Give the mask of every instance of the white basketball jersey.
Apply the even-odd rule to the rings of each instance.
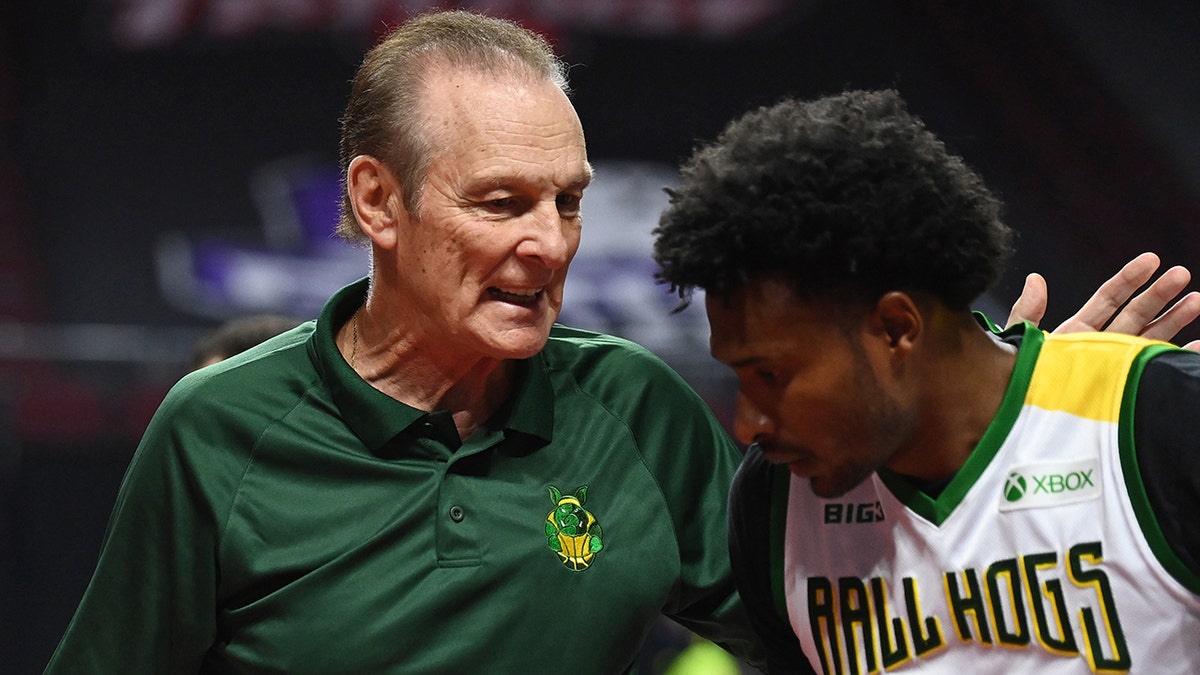
[[[1200,673],[1200,596],[1179,581],[1190,575],[1163,541],[1137,476],[1130,429],[1119,421],[1133,406],[1124,389],[1140,375],[1138,355],[1156,343],[1104,333],[1047,337],[1030,330],[1020,351],[1037,357],[1021,359],[996,418],[968,461],[936,500],[912,488],[904,479],[884,471],[837,499],[816,498],[806,480],[791,477],[786,531],[783,578],[789,621],[818,673],[922,672],[967,675],[982,673]]]

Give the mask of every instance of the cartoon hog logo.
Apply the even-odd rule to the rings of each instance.
[[[592,513],[584,508],[588,489],[586,485],[578,487],[573,495],[564,495],[554,486],[548,486],[549,493],[555,507],[546,517],[545,532],[549,548],[555,552],[564,566],[574,571],[582,571],[590,566],[595,556],[603,547],[601,526]]]

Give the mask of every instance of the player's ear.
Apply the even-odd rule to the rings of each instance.
[[[388,165],[371,155],[360,155],[351,160],[347,170],[347,189],[357,222],[362,230],[376,246],[387,249],[394,247],[396,243],[396,226],[409,216],[404,206],[402,189],[398,180]]]
[[[920,338],[924,327],[924,318],[917,304],[909,294],[898,291],[892,291],[880,296],[871,312],[870,324],[872,332],[877,338],[882,346],[890,350],[894,357],[903,358],[910,353]]]

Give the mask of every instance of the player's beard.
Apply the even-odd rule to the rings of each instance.
[[[874,472],[888,461],[905,440],[911,436],[915,417],[914,411],[904,407],[884,390],[871,368],[864,352],[860,348],[855,350],[854,388],[859,398],[856,410],[839,421],[843,427],[840,437],[845,439],[848,452],[831,465],[829,471],[811,478],[809,484],[816,495],[826,499],[839,497],[869,478]]]

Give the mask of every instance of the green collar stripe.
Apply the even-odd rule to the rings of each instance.
[[[879,469],[877,473],[889,490],[910,509],[935,525],[941,525],[960,503],[994,458],[1013,427],[1023,407],[1036,361],[1045,337],[1041,330],[1029,323],[1023,323],[1001,333],[1000,337],[1023,334],[1013,373],[997,412],[983,436],[962,467],[936,499],[915,488],[903,477],[885,468]]]
[[[1138,523],[1156,558],[1171,575],[1193,593],[1200,594],[1200,577],[1186,566],[1169,546],[1151,506],[1139,469],[1136,454],[1133,417],[1138,383],[1148,361],[1161,353],[1175,349],[1168,345],[1154,345],[1142,351],[1132,365],[1126,382],[1118,428],[1121,465],[1127,491]]]

